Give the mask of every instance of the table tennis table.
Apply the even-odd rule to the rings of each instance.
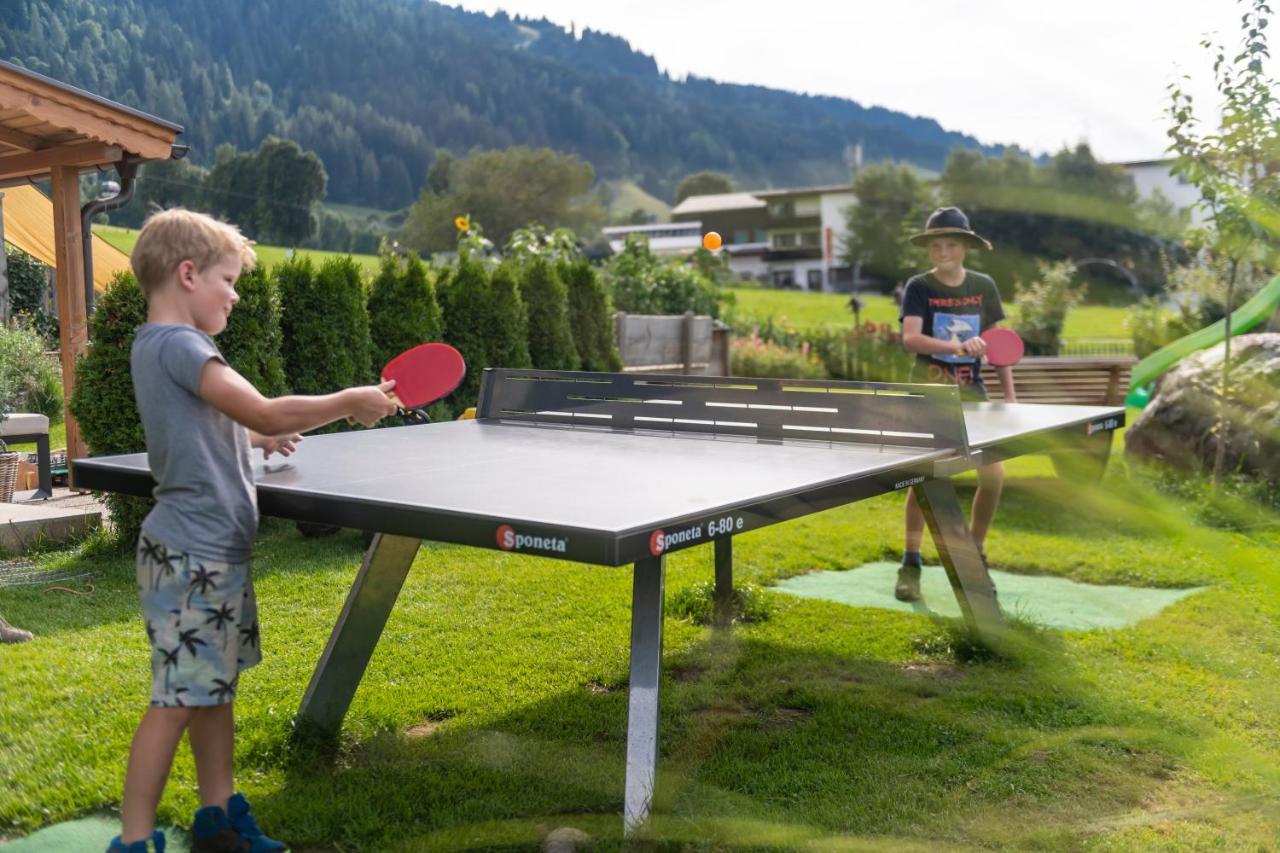
[[[634,565],[623,828],[630,834],[647,824],[657,769],[665,556],[681,549],[713,544],[716,602],[722,613],[732,591],[732,539],[738,534],[884,493],[914,488],[965,619],[981,630],[999,630],[1003,619],[989,575],[970,537],[951,476],[994,461],[1041,451],[1085,461],[1096,475],[1106,463],[1115,430],[1124,424],[1123,408],[1040,404],[962,403],[955,386],[500,369],[484,371],[476,419],[311,436],[286,463],[254,465],[259,509],[267,515],[376,532],[305,693],[297,717],[299,731],[337,732],[423,539],[613,566]],[[145,453],[78,460],[74,480],[82,488],[149,496],[154,485]]]

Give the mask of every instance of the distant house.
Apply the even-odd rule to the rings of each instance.
[[[659,256],[683,256],[692,254],[701,245],[703,232],[699,221],[628,225],[606,227],[601,230],[614,254],[621,252],[627,237],[634,234],[639,234],[648,238],[650,251]]]
[[[702,233],[715,231],[721,234],[732,270],[739,276],[756,278],[776,286],[815,290],[848,290],[852,284],[852,271],[839,260],[846,232],[845,209],[857,201],[849,185],[837,185],[695,196],[685,199],[672,210],[673,224],[699,224]]]
[[[1119,163],[1133,180],[1138,196],[1144,200],[1153,197],[1157,190],[1173,203],[1179,209],[1192,209],[1191,224],[1203,224],[1205,217],[1203,212],[1195,209],[1195,205],[1200,199],[1199,191],[1182,177],[1171,174],[1173,159],[1158,159],[1126,162]]]

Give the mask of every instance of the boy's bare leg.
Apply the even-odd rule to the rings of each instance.
[[[925,518],[916,497],[915,489],[908,490],[905,515],[906,521],[905,552],[918,553],[921,548],[925,523]]]
[[[193,709],[149,707],[138,726],[132,741],[126,774],[122,807],[122,825],[121,840],[126,844],[151,838],[155,825],[156,810],[169,774],[176,749],[184,731],[192,719]]]
[[[971,516],[971,533],[974,543],[980,552],[984,551],[985,539],[997,509],[1001,495],[1004,477],[1004,470],[1001,461],[988,465],[981,466],[978,471],[979,485],[974,497]]]
[[[219,806],[225,810],[233,788],[234,738],[234,725],[233,702],[197,708],[188,728],[188,736],[195,761],[201,806]]]

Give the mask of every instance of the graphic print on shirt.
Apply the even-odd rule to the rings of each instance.
[[[957,314],[938,312],[933,315],[933,337],[941,341],[961,343],[980,334],[980,314]],[[971,357],[952,354],[934,354],[933,359],[952,364],[972,364],[975,360]]]

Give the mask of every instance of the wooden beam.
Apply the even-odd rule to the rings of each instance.
[[[50,148],[28,153],[0,157],[0,178],[26,177],[49,173],[56,168],[72,168],[77,169],[114,163],[123,157],[123,149],[117,146],[94,142],[86,142]]]
[[[59,128],[66,128],[100,141],[121,146],[131,152],[147,158],[167,159],[176,136],[175,132],[130,114],[87,100],[79,99],[74,104],[63,100],[72,97],[68,93],[46,86],[39,93],[6,79],[0,73],[0,110],[17,109]]]
[[[38,137],[8,127],[0,126],[0,141],[27,151],[33,151],[43,147],[42,141]]]
[[[75,385],[75,371],[77,356],[86,350],[88,345],[87,307],[85,300],[85,275],[80,207],[79,169],[75,166],[60,165],[51,169],[56,271],[56,285],[60,332],[60,357],[63,375],[68,462],[88,455],[87,448],[80,434],[78,424],[71,413],[70,404]]]

